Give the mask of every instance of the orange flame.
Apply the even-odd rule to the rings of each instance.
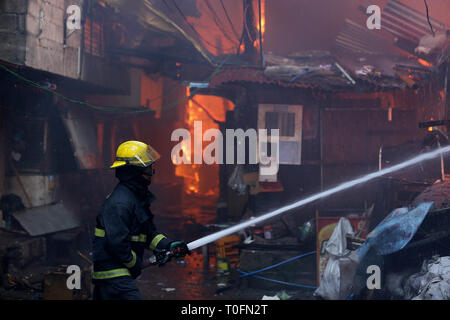
[[[263,37],[264,35],[266,26],[265,28],[265,25],[266,21],[265,14],[265,1],[263,0],[261,0],[261,33]],[[257,27],[258,32],[260,30],[260,26],[258,22]],[[259,11],[257,16],[258,17],[259,15]]]
[[[431,132],[433,131],[433,127],[428,127],[428,129],[426,129],[430,132]],[[430,117],[430,121],[433,121],[435,119],[432,117]]]
[[[257,28],[258,32],[259,32],[261,28],[261,41],[264,42],[264,36],[266,28],[266,20],[265,13],[266,5],[265,0],[261,0],[261,27],[259,23],[257,23]],[[259,36],[258,39],[254,41],[253,46],[256,47],[258,46],[259,42]],[[256,17],[259,17],[259,14],[258,7],[256,7],[257,13]]]
[[[432,64],[425,60],[420,58],[418,58],[418,62],[422,65],[426,67],[431,67],[432,65]]]
[[[218,130],[218,125],[212,118],[222,121],[226,121],[226,112],[235,108],[230,101],[216,96],[196,95],[193,101],[189,98],[186,104],[185,117],[184,122],[191,136],[191,150],[188,150],[188,143],[181,144],[181,151],[188,161],[188,164],[180,164],[175,166],[175,175],[184,179],[184,195],[213,195],[218,194],[218,183],[212,183],[210,177],[218,174],[219,165],[193,164],[194,155],[193,154],[194,139],[202,139],[202,136],[198,137],[194,135],[194,121],[201,121],[202,125],[202,135],[206,130],[214,128]],[[191,93],[190,88],[186,86],[186,97],[190,97]]]
[[[262,35],[264,36],[265,32],[265,25],[266,21],[265,14],[265,0],[262,0],[261,3],[261,29]],[[263,38],[263,42],[264,41],[264,37]]]

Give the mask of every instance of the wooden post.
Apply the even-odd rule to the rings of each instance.
[[[203,264],[203,268],[205,272],[208,271],[209,267],[209,245],[204,245],[202,248]]]
[[[257,27],[256,23],[257,23],[254,10],[254,0],[244,0],[244,18],[243,33],[242,37],[245,50],[243,56],[250,62],[257,64],[258,58],[259,60],[257,49],[254,44],[259,38]]]
[[[11,158],[12,157],[8,157],[10,166],[13,170],[14,174],[21,189],[27,201],[28,207],[28,208],[32,208],[33,206],[31,199],[20,177],[20,175],[16,167]]]

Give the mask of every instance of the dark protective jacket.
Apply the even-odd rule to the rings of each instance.
[[[146,183],[138,179],[122,180],[106,199],[97,218],[93,244],[94,280],[111,278],[130,275],[130,270],[140,264],[142,260],[144,249],[167,249],[171,241],[162,234],[158,233],[153,223],[153,216],[149,207],[155,197],[147,189]]]

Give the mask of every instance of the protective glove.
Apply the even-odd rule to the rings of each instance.
[[[129,268],[129,271],[133,279],[136,279],[141,274],[142,266],[141,267],[142,262],[140,258],[139,259],[137,256],[135,265],[133,267]]]
[[[156,258],[156,262],[160,267],[164,265],[171,260],[172,256],[168,250],[155,250],[153,251]]]
[[[183,241],[174,241],[169,244],[169,250],[171,255],[176,258],[183,257],[187,254],[190,255],[191,253],[187,246],[187,244]]]

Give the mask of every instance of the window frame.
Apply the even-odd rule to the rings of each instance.
[[[281,148],[279,148],[280,152],[279,157],[279,164],[296,165],[301,165],[302,163],[301,155],[302,147],[302,132],[303,110],[303,105],[277,104],[258,104],[258,129],[266,129],[266,113],[269,112],[283,113],[284,112],[291,113],[295,113],[295,121],[294,136],[281,136],[281,127],[280,130],[280,134],[279,139],[280,147],[282,142],[295,142],[299,144],[297,161],[282,161]],[[259,151],[261,148],[261,144],[265,142],[271,142],[270,132],[268,132],[267,140],[263,139],[259,139],[258,144]]]

